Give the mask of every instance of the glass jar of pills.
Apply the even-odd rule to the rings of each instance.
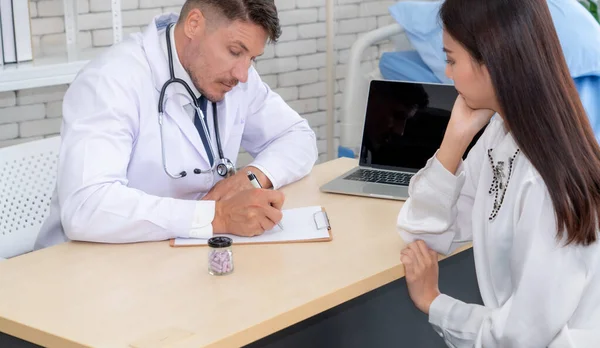
[[[232,238],[227,237],[213,237],[208,240],[209,251],[208,254],[208,272],[212,275],[225,275],[230,274],[233,270]]]

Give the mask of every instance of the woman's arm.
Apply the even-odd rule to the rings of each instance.
[[[421,171],[414,176],[409,187],[409,198],[405,203],[398,217],[398,227],[405,242],[410,243],[416,240],[423,240],[431,248],[440,253],[448,254],[472,239],[471,224],[471,213],[482,164],[486,158],[486,146],[490,137],[501,125],[492,123],[470,152],[466,160],[462,163],[462,156],[475,135],[488,123],[492,115],[491,110],[473,110],[468,108],[460,95],[456,102],[440,149]]]

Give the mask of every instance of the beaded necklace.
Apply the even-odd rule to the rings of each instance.
[[[516,150],[513,156],[508,158],[508,175],[506,175],[504,170],[505,162],[503,161],[498,161],[495,165],[492,155],[493,149],[488,149],[488,157],[492,168],[493,178],[491,186],[489,190],[489,195],[494,197],[494,203],[492,211],[489,217],[489,221],[493,221],[496,217],[502,205],[505,195],[512,173],[514,162],[517,156],[520,152],[520,148]]]

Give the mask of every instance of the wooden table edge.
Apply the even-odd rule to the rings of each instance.
[[[0,332],[7,334],[12,336],[43,347],[78,348],[84,347],[87,348],[92,347],[52,334],[48,333],[36,328],[4,318],[0,317]]]

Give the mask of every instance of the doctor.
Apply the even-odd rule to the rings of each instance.
[[[274,0],[186,0],[180,15],[157,16],[145,31],[111,48],[84,68],[66,92],[63,107],[62,143],[59,158],[57,186],[52,199],[50,216],[44,224],[36,242],[36,249],[71,240],[111,243],[123,243],[164,240],[176,237],[210,238],[213,234],[226,232],[245,236],[260,235],[282,219],[283,194],[275,190],[253,189],[246,175],[248,169],[254,173],[264,188],[279,188],[300,179],[309,173],[317,158],[315,135],[306,122],[263,82],[252,65],[253,61],[262,54],[267,41],[276,42],[281,32]],[[247,167],[235,174],[235,162],[241,145],[255,160]]]

